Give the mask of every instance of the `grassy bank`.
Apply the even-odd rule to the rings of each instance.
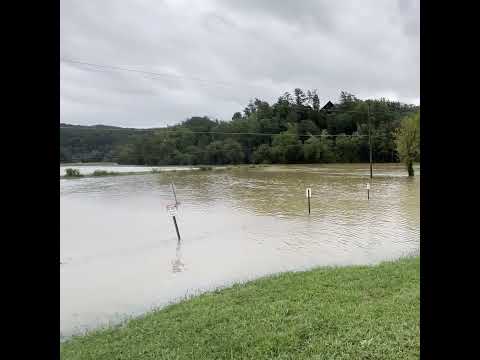
[[[373,266],[334,268],[322,268],[306,272],[281,274],[199,296],[130,321],[119,327],[95,332],[69,340],[61,345],[61,359],[309,359],[419,359],[419,258],[415,257]]]

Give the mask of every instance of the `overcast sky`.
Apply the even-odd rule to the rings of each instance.
[[[168,0],[61,0],[61,59],[159,73],[150,75],[129,71],[113,70],[61,61],[61,97],[60,102],[61,122],[81,125],[102,124],[133,127],[155,127],[174,124],[196,115],[229,120],[235,111],[242,111],[250,99],[257,97],[272,103],[282,94],[295,88],[317,89],[322,104],[337,100],[342,89],[362,98],[381,97],[419,105],[420,88],[419,69],[419,0],[311,0],[296,1],[284,0],[200,0],[196,1]]]

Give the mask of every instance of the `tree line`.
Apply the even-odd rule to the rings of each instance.
[[[371,132],[373,158],[375,162],[398,162],[400,158],[397,148],[396,136],[405,117],[419,112],[418,106],[381,99],[360,100],[353,94],[341,92],[339,100],[322,107],[316,91],[296,88],[292,93],[286,92],[273,104],[257,99],[251,100],[242,112],[236,112],[229,121],[213,119],[206,117],[193,117],[171,127],[145,130],[97,126],[90,127],[61,124],[60,135],[60,162],[116,162],[120,164],[145,165],[210,165],[252,163],[348,163],[369,161],[369,127]],[[419,160],[415,154],[415,162]]]

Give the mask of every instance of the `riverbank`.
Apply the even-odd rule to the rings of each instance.
[[[284,359],[419,359],[419,256],[373,266],[359,266],[332,268],[320,268],[304,272],[287,273],[265,278],[198,296],[153,312],[114,328],[96,331],[84,336],[75,337],[61,344],[61,359],[269,359],[273,358]]]
[[[189,169],[177,169],[173,168],[168,170],[162,169],[154,169],[146,171],[135,171],[125,172],[101,170],[96,170],[91,173],[84,174],[77,172],[73,175],[60,175],[60,179],[73,179],[86,178],[97,177],[114,176],[137,175],[155,174],[176,172],[181,171],[213,171],[237,169],[246,168],[262,168],[268,165],[245,165],[240,165],[218,166],[203,166],[193,167]],[[68,169],[79,170],[73,167]]]
[[[139,175],[143,175],[155,173],[159,173],[159,171],[152,171],[130,172],[126,172],[104,171],[99,171],[101,172],[96,172],[89,174],[80,174],[71,176],[67,175],[60,175],[60,179],[71,179],[88,178],[95,177],[116,176]]]

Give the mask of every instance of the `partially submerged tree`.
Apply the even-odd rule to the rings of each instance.
[[[399,154],[400,160],[406,164],[409,176],[414,176],[413,163],[420,155],[420,115],[418,112],[403,119],[399,128],[395,132],[395,142],[398,154]]]

